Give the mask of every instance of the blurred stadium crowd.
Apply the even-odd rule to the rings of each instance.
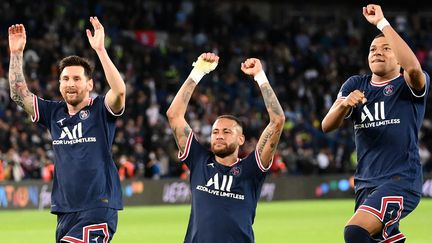
[[[14,23],[25,23],[27,34],[27,43],[24,55],[27,84],[32,92],[45,99],[62,99],[58,90],[58,61],[65,56],[75,54],[89,58],[96,66],[94,76],[95,87],[94,94],[105,94],[107,87],[102,68],[85,35],[85,28],[89,28],[89,16],[97,15],[106,29],[106,45],[111,57],[125,79],[128,93],[125,114],[118,120],[113,153],[121,178],[134,177],[138,178],[187,177],[187,168],[178,163],[176,146],[165,116],[166,109],[191,69],[191,64],[201,52],[215,51],[221,59],[217,69],[201,81],[188,108],[187,119],[200,141],[208,143],[212,124],[219,114],[234,114],[244,122],[247,142],[242,148],[242,157],[253,150],[258,138],[268,121],[267,113],[259,90],[252,78],[242,75],[239,64],[247,57],[257,57],[264,61],[266,72],[286,114],[286,122],[272,169],[272,176],[299,175],[315,175],[327,173],[352,173],[355,168],[355,157],[352,122],[348,122],[338,131],[326,135],[321,132],[320,123],[333,102],[342,83],[351,75],[368,72],[367,57],[370,41],[379,31],[365,20],[361,13],[361,6],[304,4],[300,6],[281,2],[182,1],[146,1],[132,0],[125,3],[114,1],[30,1],[18,0],[0,2],[0,147],[0,180],[52,179],[53,155],[49,132],[31,123],[29,117],[10,100],[7,75],[9,62],[7,28]],[[432,73],[432,12],[425,9],[400,9],[383,6],[386,17],[412,47],[426,72]],[[432,99],[429,99],[425,121],[421,130],[421,156],[425,171],[431,171],[432,127]]]

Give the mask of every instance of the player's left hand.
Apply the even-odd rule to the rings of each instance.
[[[262,72],[262,65],[259,59],[255,58],[248,58],[242,63],[241,64],[241,69],[245,74],[254,76],[260,72],[261,70]]]
[[[370,4],[365,7],[363,7],[363,14],[364,16],[367,20],[369,22],[372,24],[377,25],[377,24],[380,20],[384,18],[384,15],[382,10],[380,6],[378,5],[372,4]]]
[[[104,29],[102,25],[99,21],[97,17],[90,17],[90,21],[94,29],[94,35],[92,35],[91,31],[88,29],[86,29],[87,36],[90,44],[94,50],[99,51],[97,50],[102,50],[105,48],[104,43],[105,34],[104,33]]]

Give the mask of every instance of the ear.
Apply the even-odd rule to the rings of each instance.
[[[89,91],[92,91],[93,89],[93,79],[89,79],[88,81],[87,79],[87,86]]]
[[[243,145],[245,141],[245,137],[242,133],[238,138],[239,146]]]

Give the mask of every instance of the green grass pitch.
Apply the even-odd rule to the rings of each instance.
[[[354,200],[307,200],[301,201],[259,202],[254,227],[256,242],[260,243],[321,242],[326,243],[343,242],[343,227],[347,220],[351,217],[354,204]],[[183,242],[188,220],[190,205],[179,205],[177,206],[160,206],[128,207],[119,213],[119,224],[112,243],[146,242],[169,243]],[[6,243],[41,243],[54,242],[56,222],[56,217],[47,211],[23,210],[21,211],[0,211],[0,241]],[[415,211],[401,221],[401,230],[407,237],[407,242],[414,243],[432,243],[432,235],[430,231],[432,215],[432,199],[423,199]]]

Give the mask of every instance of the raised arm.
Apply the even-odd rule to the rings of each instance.
[[[285,116],[281,106],[262,68],[262,65],[259,59],[254,58],[250,58],[241,64],[241,69],[245,74],[252,75],[257,82],[262,93],[264,101],[270,120],[267,126],[262,133],[256,146],[256,149],[260,157],[262,165],[266,168],[268,168],[276,150],[283,128],[285,121]]]
[[[352,91],[347,97],[339,98],[336,100],[323,120],[321,125],[323,132],[327,133],[339,128],[342,124],[345,118],[351,110],[358,104],[365,103],[367,101],[363,92],[359,90]]]
[[[29,90],[26,83],[25,78],[23,71],[23,51],[25,47],[26,41],[26,34],[24,25],[20,24],[16,24],[18,25],[13,25],[8,29],[10,54],[9,78],[10,94],[11,97],[14,102],[21,107],[30,115],[35,118],[34,103],[33,105],[34,96]]]
[[[105,99],[106,104],[110,107],[111,111],[117,114],[121,112],[125,106],[126,86],[119,72],[110,58],[105,48],[104,41],[105,36],[104,29],[102,25],[99,21],[97,17],[90,17],[90,21],[94,29],[94,36],[88,28],[86,31],[89,42],[91,46],[96,52],[101,63],[108,83],[111,89],[107,93]]]
[[[196,86],[204,75],[210,72],[215,69],[219,61],[219,57],[213,53],[204,53],[199,56],[196,62],[192,63],[194,67],[190,74],[174,98],[171,104],[166,113],[170,126],[173,131],[174,136],[178,147],[182,154],[185,150],[187,139],[191,131],[192,131],[189,125],[185,119],[185,115],[187,107],[193,92]]]
[[[411,49],[407,44],[394,29],[385,18],[382,10],[379,5],[370,4],[363,8],[363,14],[368,22],[377,26],[377,28],[381,30],[385,37],[390,47],[395,55],[397,60],[403,69],[404,71],[404,77],[408,85],[416,91],[422,91],[425,86],[425,76],[423,72],[420,64],[417,58]]]

